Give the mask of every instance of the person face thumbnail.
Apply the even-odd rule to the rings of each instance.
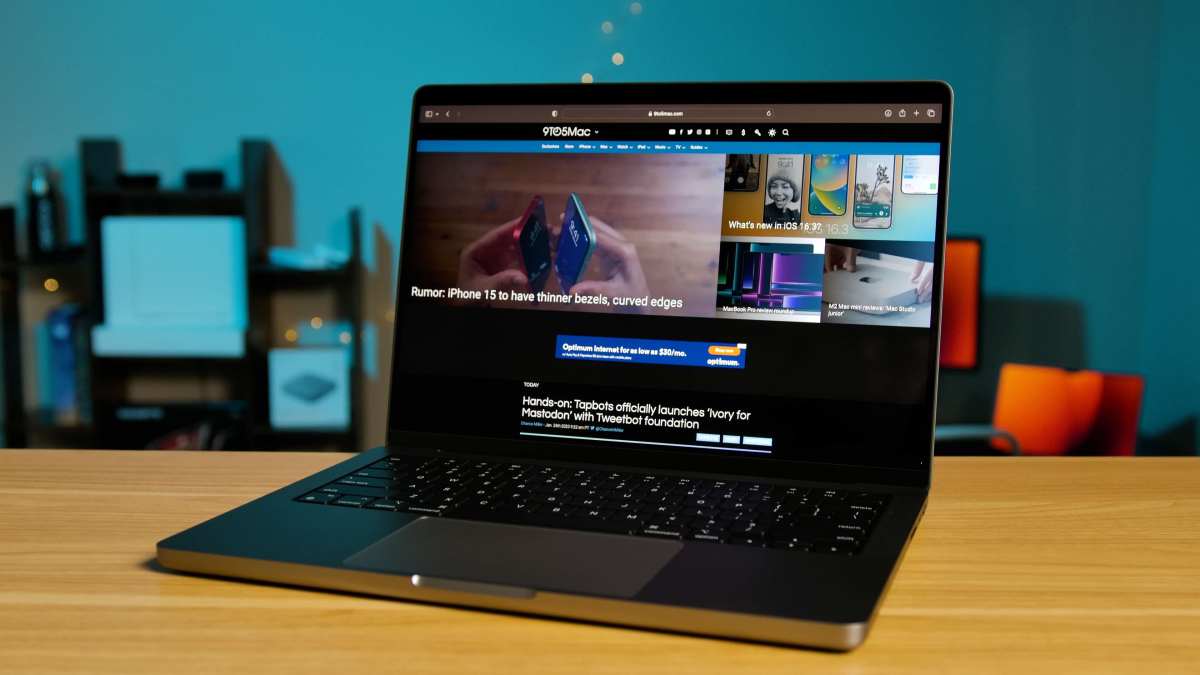
[[[795,195],[794,190],[790,182],[782,179],[773,179],[768,186],[768,196],[775,204],[778,208],[784,208],[789,202],[793,200]]]

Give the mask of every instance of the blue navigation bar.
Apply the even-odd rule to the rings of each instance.
[[[939,155],[941,144],[924,142],[833,142],[811,141],[785,142],[749,142],[727,141],[700,142],[670,141],[484,140],[417,140],[417,151],[435,153],[551,153],[640,154],[670,153],[675,154],[871,154],[894,155]]]
[[[733,343],[599,337],[591,336],[559,335],[556,339],[556,358],[565,359],[722,368],[745,368],[747,345]]]

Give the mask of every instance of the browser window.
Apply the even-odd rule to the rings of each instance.
[[[940,156],[940,105],[791,105],[444,106],[419,109],[402,250],[393,402],[404,430],[550,442],[565,449],[579,444],[790,460],[835,461],[847,448],[909,443],[921,432],[912,412],[929,397]]]

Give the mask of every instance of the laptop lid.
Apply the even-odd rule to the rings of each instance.
[[[510,458],[549,459],[751,476],[922,485],[928,482],[933,437],[952,93],[943,82],[424,86],[414,96],[396,311],[388,442],[395,447],[430,447]]]

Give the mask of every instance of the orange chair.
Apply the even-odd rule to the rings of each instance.
[[[1094,371],[1068,371],[1061,368],[1018,364],[1006,364],[1001,368],[993,417],[993,428],[1006,432],[1016,439],[1022,454],[1039,455],[1060,455],[1070,453],[1121,455],[1133,455],[1144,382],[1140,376],[1107,374]],[[1010,444],[1002,439],[994,439],[991,446],[1000,451],[1012,451]]]
[[[1104,385],[1097,417],[1090,434],[1081,444],[1081,448],[1100,454],[1128,456],[1135,454],[1137,431],[1144,388],[1144,382],[1141,376],[1105,373]]]

